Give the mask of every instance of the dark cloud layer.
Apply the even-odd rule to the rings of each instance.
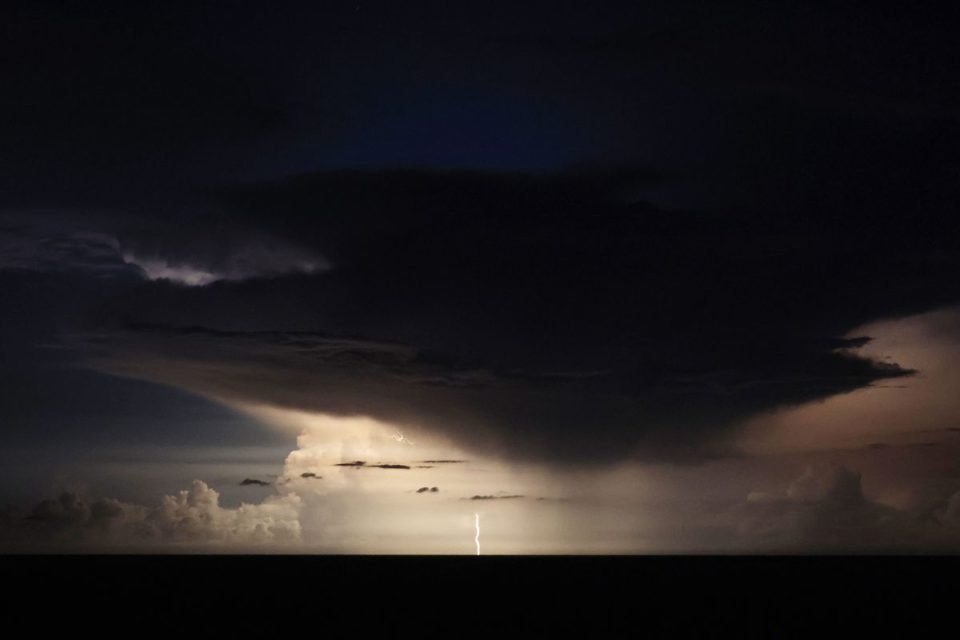
[[[165,281],[127,283],[101,304],[81,349],[105,370],[177,386],[215,398],[347,415],[364,414],[405,425],[421,425],[453,436],[463,444],[520,458],[595,462],[633,455],[678,458],[708,455],[728,427],[757,412],[813,400],[911,372],[895,364],[870,361],[855,355],[868,338],[839,339],[848,330],[875,317],[917,311],[954,300],[958,286],[952,275],[957,259],[948,217],[928,219],[939,231],[933,241],[876,224],[867,239],[851,221],[760,218],[755,213],[670,211],[622,197],[625,188],[640,178],[624,173],[497,174],[462,172],[335,172],[226,192],[223,203],[241,211],[243,228],[260,229],[266,238],[289,238],[334,262],[332,271],[187,287]],[[217,242],[200,234],[192,241],[197,256]]]
[[[693,460],[720,453],[729,430],[759,412],[816,400],[910,373],[910,365],[875,362],[856,355],[869,337],[843,337],[862,323],[960,301],[960,234],[957,227],[958,103],[951,15],[848,12],[841,8],[723,10],[655,5],[581,11],[517,7],[502,12],[339,7],[289,8],[274,15],[201,7],[170,17],[159,4],[111,10],[42,4],[6,11],[3,43],[11,98],[2,105],[4,217],[0,224],[0,283],[22,307],[2,321],[9,372],[18,380],[38,366],[38,345],[70,345],[49,360],[161,383],[220,400],[375,418],[441,432],[471,450],[551,463],[600,463],[626,458]]]
[[[230,192],[225,201],[248,210],[245,224],[261,225],[271,237],[293,237],[334,260],[331,272],[188,288],[160,283],[130,289],[107,306],[114,327],[96,336],[98,356],[106,369],[184,386],[216,397],[342,414],[362,413],[407,425],[424,425],[453,435],[467,445],[527,458],[600,460],[636,454],[677,457],[705,454],[726,428],[757,412],[813,400],[911,372],[894,364],[869,361],[855,354],[868,338],[839,339],[845,332],[873,318],[921,310],[955,299],[958,285],[950,275],[958,256],[948,237],[938,234],[935,244],[876,225],[868,238],[847,219],[762,218],[751,212],[706,213],[665,210],[624,198],[622,192],[638,178],[627,174],[568,173],[540,175],[405,171],[401,172],[334,172]],[[947,217],[929,219],[944,234],[953,223]]]

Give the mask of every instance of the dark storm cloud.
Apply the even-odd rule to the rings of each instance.
[[[240,486],[259,486],[264,487],[271,486],[270,482],[260,480],[258,479],[246,478],[240,482]]]
[[[600,461],[629,454],[640,442],[647,445],[646,455],[686,455],[695,454],[714,431],[731,423],[718,414],[724,408],[734,417],[777,404],[777,400],[812,397],[867,383],[876,376],[902,375],[904,371],[891,367],[884,369],[845,355],[851,364],[814,379],[784,377],[768,385],[751,379],[747,385],[729,377],[719,380],[675,379],[645,380],[627,372],[588,383],[525,374],[488,374],[475,384],[436,385],[431,380],[441,377],[469,378],[470,370],[455,369],[409,350],[310,335],[246,334],[200,331],[163,331],[155,329],[95,335],[88,347],[96,365],[108,371],[180,386],[221,400],[258,403],[344,415],[361,413],[397,423],[423,425],[453,436],[465,444],[519,458]],[[341,466],[381,466],[356,461]],[[670,430],[683,419],[683,432]],[[697,409],[714,413],[697,416]]]
[[[75,232],[55,231],[49,235],[31,233],[32,229],[0,228],[0,269],[9,270],[85,273],[99,277],[143,278],[144,274],[141,269],[124,261],[117,250],[116,242],[113,238],[93,232]]]
[[[215,397],[347,415],[360,413],[403,424],[422,424],[455,436],[463,443],[517,457],[597,461],[644,451],[646,456],[702,456],[725,429],[758,412],[826,397],[911,371],[856,356],[867,337],[841,339],[842,334],[871,318],[920,310],[956,299],[959,285],[951,275],[958,258],[948,216],[928,216],[924,233],[879,221],[866,232],[847,218],[768,218],[749,211],[705,212],[665,210],[623,196],[641,178],[628,173],[567,172],[537,175],[431,171],[337,171],[226,191],[223,202],[245,213],[245,223],[277,238],[292,238],[333,259],[336,268],[325,273],[188,289],[158,284],[139,287],[111,303],[111,315],[124,320],[101,337],[100,367],[190,388]]]
[[[867,338],[842,338],[861,323],[960,301],[960,235],[957,231],[957,90],[950,22],[933,15],[870,15],[823,7],[816,10],[640,8],[581,11],[522,7],[507,12],[374,9],[359,13],[350,7],[260,14],[199,8],[171,17],[160,4],[118,11],[41,5],[13,13],[3,45],[14,65],[2,114],[9,202],[31,212],[51,201],[70,211],[37,227],[0,224],[0,277],[31,310],[17,315],[14,336],[46,324],[43,340],[66,333],[87,337],[74,352],[107,371],[151,380],[223,400],[376,418],[434,429],[474,449],[525,459],[593,463],[628,457],[695,459],[714,453],[730,428],[759,412],[829,397],[911,371],[855,355]],[[333,166],[417,165],[426,162],[441,166],[638,166],[646,169],[519,172],[313,170]],[[526,135],[530,121],[553,123],[539,137]],[[120,271],[132,277],[103,283],[98,275]],[[703,207],[653,205],[687,200]],[[40,276],[56,287],[36,289]]]
[[[94,277],[113,277],[131,280],[142,279],[146,275],[135,265],[129,264],[123,259],[117,238],[89,220],[79,222],[78,217],[46,212],[30,214],[0,210],[0,271],[27,271],[46,272]]]
[[[138,280],[168,280],[175,283],[199,286],[222,280],[234,281],[292,273],[311,273],[329,268],[325,257],[304,248],[295,241],[282,241],[221,214],[200,211],[179,216],[148,214],[135,216],[101,212],[89,214],[42,211],[29,213],[0,210],[0,270],[51,272],[103,278],[125,278],[132,283]]]

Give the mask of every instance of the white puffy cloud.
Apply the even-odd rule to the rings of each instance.
[[[204,482],[196,479],[189,489],[163,497],[158,506],[148,507],[109,498],[102,498],[91,501],[81,494],[64,491],[58,498],[40,502],[29,515],[20,520],[12,533],[14,538],[37,537],[52,544],[131,546],[150,545],[157,543],[180,543],[186,545],[207,545],[216,543],[236,546],[294,543],[300,540],[299,497],[294,494],[269,497],[260,504],[242,504],[237,508],[220,507],[218,493]]]
[[[891,508],[864,493],[860,474],[846,466],[830,463],[811,464],[791,481],[749,492],[750,480],[693,503],[682,499],[696,490],[695,484],[670,497],[647,468],[623,468],[621,475],[560,477],[534,468],[507,467],[482,457],[463,462],[464,453],[433,442],[428,434],[413,432],[416,447],[398,442],[394,427],[365,417],[335,417],[265,409],[256,414],[264,420],[286,421],[300,436],[272,486],[275,492],[257,504],[224,507],[219,493],[201,480],[148,506],[66,491],[22,514],[0,512],[0,538],[7,547],[96,550],[293,550],[332,553],[473,553],[476,513],[482,514],[485,553],[628,551],[644,550],[774,552],[876,552],[955,549],[960,537],[960,493],[946,492],[913,508]],[[524,499],[474,501],[472,495],[527,495]],[[635,494],[645,482],[657,487],[656,493]],[[439,491],[424,496],[419,488],[439,485]],[[613,487],[625,487],[621,494],[603,493]],[[381,468],[383,462],[404,463],[394,468]],[[436,460],[461,460],[462,464],[442,464]],[[367,460],[365,465],[341,466],[357,460]]]
[[[245,543],[270,542],[294,542],[300,538],[299,499],[295,494],[269,497],[259,504],[242,504],[236,509],[219,507],[219,494],[200,480],[194,482],[190,490],[182,490],[175,496],[165,496],[159,509],[152,511],[145,520],[156,528],[164,539],[192,541],[196,540]]]

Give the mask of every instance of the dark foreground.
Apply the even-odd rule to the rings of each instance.
[[[409,557],[279,556],[0,556],[4,593],[2,608],[6,624],[27,623],[29,629],[82,628],[133,637],[165,630],[191,635],[201,630],[270,635],[296,633],[297,640],[339,632],[361,638],[379,635],[470,637],[484,629],[500,633],[578,630],[590,636],[615,627],[644,638],[705,637],[812,637],[843,631],[859,635],[866,631],[918,635],[952,618],[954,589],[960,570],[960,557]]]

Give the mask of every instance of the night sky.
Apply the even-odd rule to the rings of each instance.
[[[309,3],[29,2],[0,10],[0,549],[468,554],[483,553],[960,551],[960,93],[960,8],[807,2],[354,2]]]

